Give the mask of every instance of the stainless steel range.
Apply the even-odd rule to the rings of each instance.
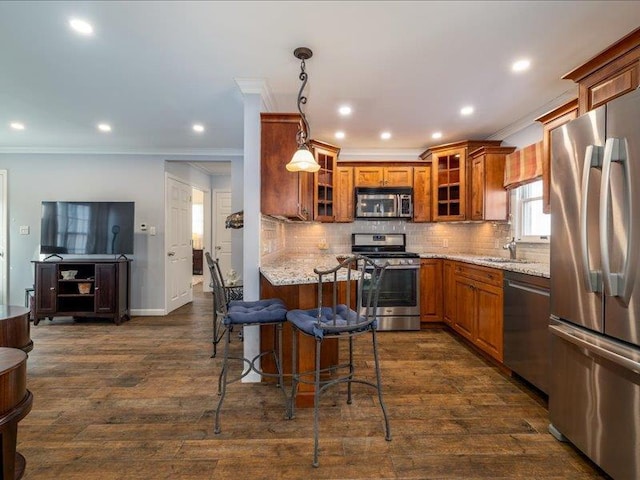
[[[418,253],[406,252],[406,234],[395,233],[391,234],[363,234],[357,233],[352,235],[352,253],[359,253],[380,262],[388,262],[389,266],[385,272],[379,296],[378,307],[378,330],[420,330],[419,276],[420,262]]]

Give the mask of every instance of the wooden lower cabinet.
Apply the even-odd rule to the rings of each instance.
[[[455,318],[456,297],[455,286],[455,274],[454,270],[455,262],[448,260],[443,260],[443,285],[444,293],[443,291],[444,309],[444,321],[448,326],[453,326]]]
[[[440,259],[422,259],[420,271],[420,301],[421,323],[440,322],[443,320],[443,261]]]
[[[273,285],[261,274],[260,279],[260,298],[279,298],[284,301],[288,310],[316,308],[318,304],[317,297],[317,284]],[[306,335],[298,334],[298,346],[297,359],[298,371],[302,372],[313,370],[315,365],[315,339]],[[321,368],[328,368],[339,364],[338,339],[330,339],[322,341],[321,360]],[[290,324],[285,322],[283,332],[283,370],[284,374],[290,374],[292,369],[292,348],[293,330]],[[296,395],[296,407],[312,407],[314,400],[314,385],[299,383]],[[260,326],[260,345],[261,351],[267,351],[273,348],[275,326]],[[264,372],[276,373],[275,364],[271,356],[265,356],[261,361],[261,367]],[[325,304],[330,304],[331,293],[328,288],[323,294]],[[346,287],[339,292],[340,298],[346,297]],[[350,297],[355,300],[355,290]]]
[[[503,291],[502,287],[503,275],[501,270],[457,262],[453,262],[453,299],[451,294],[447,294],[445,306],[445,320],[448,309],[453,309],[453,318],[449,317],[449,323],[453,329],[468,340],[474,345],[498,361],[503,362]],[[445,264],[445,286],[447,281],[447,268]]]

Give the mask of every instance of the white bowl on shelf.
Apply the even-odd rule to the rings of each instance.
[[[60,272],[63,280],[70,280],[75,279],[76,276],[78,272],[77,270],[68,270],[66,271],[62,271]]]

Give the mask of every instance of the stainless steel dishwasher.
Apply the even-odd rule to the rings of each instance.
[[[549,278],[505,271],[504,278],[504,364],[514,372],[548,395],[550,364],[550,346],[549,319],[550,314],[549,291]]]

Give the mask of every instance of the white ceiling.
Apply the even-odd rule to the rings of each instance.
[[[638,26],[640,15],[639,1],[516,1],[426,2],[388,1],[90,2],[4,2],[0,2],[0,151],[115,152],[181,154],[229,160],[241,153],[243,145],[243,99],[235,79],[263,79],[269,87],[275,111],[295,112],[300,64],[292,52],[298,46],[309,46],[315,54],[307,63],[309,78],[306,111],[313,137],[342,146],[344,152],[421,151],[430,145],[465,139],[482,139],[507,133],[576,95],[575,84],[559,78]],[[71,15],[91,20],[96,31],[92,37],[80,37],[66,26]],[[532,70],[520,75],[511,74],[510,63],[523,56],[532,59]],[[345,101],[354,108],[351,118],[338,118],[337,107]],[[458,114],[465,103],[475,105],[475,114],[467,119]],[[99,133],[94,126],[103,120],[113,125],[112,133]],[[19,133],[7,125],[16,119],[25,123],[27,128]],[[202,122],[207,130],[199,136],[190,129],[193,122]],[[383,128],[392,131],[392,139],[385,142],[378,137]],[[339,141],[332,138],[336,129],[343,129],[348,137]],[[431,141],[430,134],[441,129],[444,138]]]

